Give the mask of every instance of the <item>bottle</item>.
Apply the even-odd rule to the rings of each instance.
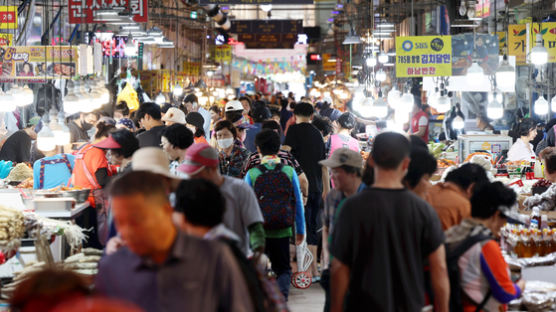
[[[542,221],[540,211],[538,207],[534,207],[531,214],[530,219],[530,224],[529,228],[532,229],[539,229],[541,225]]]
[[[547,229],[549,228],[544,228],[542,231],[542,243],[543,241],[542,247],[542,251],[540,256],[544,256],[550,254],[551,252],[552,247],[552,243],[551,230]]]
[[[556,228],[555,228],[551,230],[551,235],[552,239],[550,253],[552,253],[556,252]]]
[[[523,249],[523,258],[530,258],[534,256],[534,249],[532,237],[531,232],[528,230],[524,230],[522,231]]]
[[[506,245],[508,249],[507,251],[511,256],[519,258],[518,251],[519,236],[516,228],[512,228],[510,234],[509,232],[508,238],[506,242]]]
[[[534,165],[534,176],[536,179],[540,179],[544,178],[543,169],[543,167],[539,159],[536,159]]]
[[[534,171],[536,159],[537,158],[533,156],[531,157],[530,166],[531,170]]]
[[[544,214],[542,215],[541,216],[541,221],[540,228],[541,230],[544,229],[548,228],[548,215]]]
[[[544,256],[543,252],[544,252],[542,231],[538,229],[533,229],[532,232],[532,254],[535,256]]]
[[[524,250],[525,246],[524,241],[524,237],[522,234],[523,230],[519,231],[516,231],[515,234],[515,253],[518,258],[522,258],[524,255]]]

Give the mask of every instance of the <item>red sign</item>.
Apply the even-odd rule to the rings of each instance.
[[[144,23],[148,22],[148,0],[69,0],[69,20],[70,24],[95,23],[104,23],[101,17],[95,17],[95,11],[102,9],[107,10],[117,8],[124,8],[129,9],[133,17],[133,20],[138,23]]]

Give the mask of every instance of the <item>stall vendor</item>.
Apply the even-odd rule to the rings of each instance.
[[[37,127],[40,121],[40,117],[33,117],[28,121],[27,127],[12,134],[5,142],[0,150],[0,160],[12,161],[18,163],[31,161],[31,154],[32,140],[36,140],[40,126]]]
[[[533,120],[529,119],[525,119],[518,125],[518,133],[520,137],[516,141],[512,146],[508,152],[508,161],[529,161],[536,156],[534,150],[533,145],[529,143],[536,137],[537,133],[536,124]]]

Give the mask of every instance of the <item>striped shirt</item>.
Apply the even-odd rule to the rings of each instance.
[[[298,162],[292,154],[288,151],[280,150],[277,155],[280,159],[282,164],[285,165],[290,166],[294,168],[298,176],[302,174],[303,170]],[[251,169],[260,165],[261,161],[259,153],[252,153],[246,161],[242,171],[240,177],[245,177],[246,173]]]

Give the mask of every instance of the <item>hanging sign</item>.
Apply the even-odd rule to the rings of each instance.
[[[297,35],[303,32],[303,20],[239,20],[232,22],[230,32],[238,34],[238,40],[244,43],[247,49],[292,49],[297,41]]]
[[[465,33],[467,34],[452,35],[452,76],[459,76],[466,75],[468,68],[473,64],[473,53],[476,52],[476,57],[475,61],[483,68],[485,75],[494,75],[499,64],[499,41],[497,35]]]
[[[452,56],[452,43],[451,36],[409,36],[405,37],[396,37],[396,77],[414,77],[437,76],[452,76],[452,70],[451,60]]]
[[[499,55],[504,55],[506,46],[508,43],[507,44],[507,39],[506,32],[496,32],[497,37],[498,35],[499,47]]]
[[[0,34],[0,46],[11,46],[13,43],[13,34],[1,33]]]
[[[533,47],[535,46],[536,34],[540,33],[542,34],[543,42],[544,47],[548,50],[548,63],[556,63],[556,22],[551,22],[549,23],[541,23],[541,28],[539,31],[539,26],[536,22],[531,28],[531,39],[530,46]]]
[[[95,12],[100,9],[107,10],[118,8],[122,8],[130,11],[134,21],[138,23],[144,23],[148,22],[148,0],[68,0],[69,12],[69,20],[70,24],[106,23],[101,18],[96,16]]]
[[[516,65],[526,65],[527,44],[526,37],[527,32],[526,25],[522,24],[517,25],[509,25],[508,30],[508,55],[515,56],[516,58]]]
[[[0,30],[15,29],[17,29],[18,21],[17,16],[17,6],[0,6]]]
[[[313,0],[199,0],[199,5],[222,4],[245,4],[249,5],[278,4],[280,5],[285,4],[313,4]]]
[[[49,79],[66,78],[70,78],[76,74],[78,67],[78,52],[77,47],[49,46],[16,46],[14,47],[0,47],[0,55],[1,59],[0,66],[0,81],[25,80],[31,82],[42,82]]]
[[[223,45],[215,46],[215,61],[221,63],[227,64],[231,62],[232,58],[232,50],[230,45],[224,44],[226,45]]]
[[[485,18],[490,16],[490,7],[491,5],[490,0],[478,0],[475,6],[475,17],[478,18]]]

